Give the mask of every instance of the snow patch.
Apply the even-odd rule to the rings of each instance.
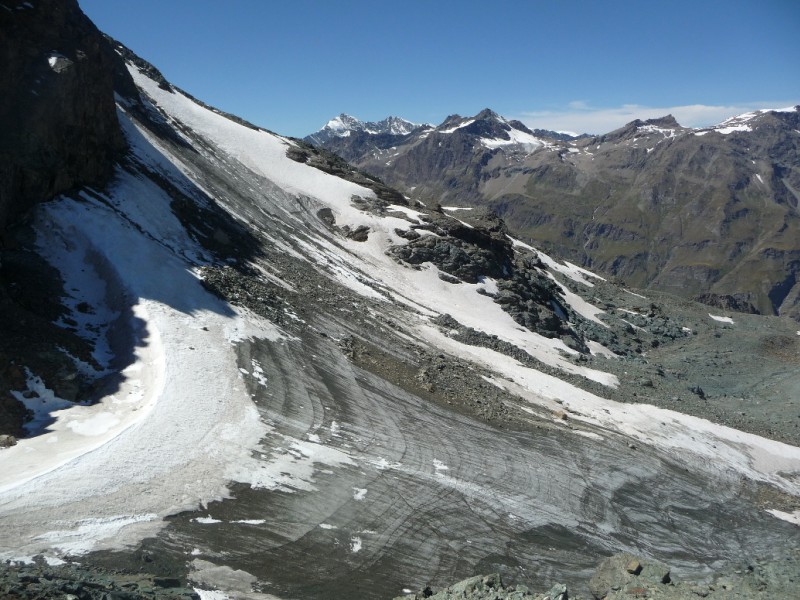
[[[92,518],[79,521],[74,529],[51,531],[40,535],[35,539],[43,541],[62,552],[73,554],[85,554],[94,547],[93,540],[99,537],[111,537],[116,535],[124,528],[132,524],[151,521],[157,519],[157,514],[145,514],[143,515],[122,515],[106,518]]]
[[[474,118],[465,121],[458,125],[454,127],[448,129],[442,130],[438,130],[438,133],[444,134],[448,134],[452,133],[461,128],[466,127],[475,122]]]
[[[721,316],[715,315],[708,313],[708,316],[712,319],[716,321],[721,322],[732,324],[734,324],[734,320],[730,317]]]
[[[480,138],[480,143],[487,148],[492,149],[508,146],[519,146],[523,148],[527,151],[531,152],[546,145],[544,141],[526,132],[512,128],[506,132],[510,139],[507,140],[499,138]]]

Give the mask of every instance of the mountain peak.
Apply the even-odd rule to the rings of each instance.
[[[321,144],[335,137],[348,137],[354,133],[363,133],[369,135],[406,135],[421,126],[396,116],[390,116],[380,121],[374,122],[366,122],[343,112],[336,117],[328,121],[322,129],[308,136],[305,140],[315,144]]]
[[[683,128],[672,114],[665,115],[667,116],[651,119],[649,119],[644,122],[644,124],[665,128]]]
[[[491,120],[506,121],[502,117],[492,110],[488,108],[485,108],[477,114],[474,118],[477,120]]]
[[[345,113],[340,113],[338,116],[328,121],[323,128],[336,132],[350,130],[363,124],[360,120]]]

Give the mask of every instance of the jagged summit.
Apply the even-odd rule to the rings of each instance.
[[[319,145],[333,138],[348,137],[355,134],[404,136],[421,127],[422,126],[396,116],[390,116],[380,121],[374,122],[369,121],[365,122],[345,113],[340,113],[338,116],[328,121],[322,129],[317,132],[306,137],[306,141]]]
[[[529,152],[545,146],[546,142],[538,137],[527,127],[518,120],[508,120],[489,108],[485,108],[473,117],[464,118],[458,115],[451,115],[438,127],[433,131],[438,134],[455,134],[466,139],[473,146],[494,149],[501,147],[519,148]]]

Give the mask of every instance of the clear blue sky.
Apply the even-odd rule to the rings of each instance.
[[[82,9],[100,28],[158,67],[167,79],[206,102],[285,135],[304,136],[342,111],[368,121],[395,114],[416,122],[440,123],[448,114],[471,115],[486,107],[536,127],[597,133],[608,131],[634,118],[672,113],[686,126],[706,125],[752,108],[800,104],[800,0],[542,0],[449,1],[441,0],[133,0],[79,0]]]

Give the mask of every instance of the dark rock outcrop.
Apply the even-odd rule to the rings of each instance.
[[[707,293],[696,296],[695,300],[709,306],[725,310],[745,313],[750,314],[758,314],[758,310],[749,302],[745,299],[731,295],[726,295]]]
[[[73,333],[53,324],[64,313],[59,301],[64,292],[59,275],[31,250],[32,237],[24,226],[11,230],[32,207],[71,189],[84,185],[101,186],[108,180],[127,146],[116,115],[113,79],[130,81],[120,59],[74,0],[39,0],[0,8],[0,194],[0,365],[9,365],[0,374],[0,432],[22,437],[27,411],[9,392],[27,389],[23,366],[42,376],[46,385],[62,398],[70,400],[84,399],[92,385],[77,373],[73,356],[92,363],[89,346]]]
[[[0,98],[0,204],[0,230],[35,204],[79,185],[104,183],[111,174],[114,160],[126,145],[117,118],[113,94],[112,71],[116,56],[97,29],[81,11],[76,0],[39,0],[34,3],[23,3],[14,10],[0,10],[0,89],[4,90]]]

